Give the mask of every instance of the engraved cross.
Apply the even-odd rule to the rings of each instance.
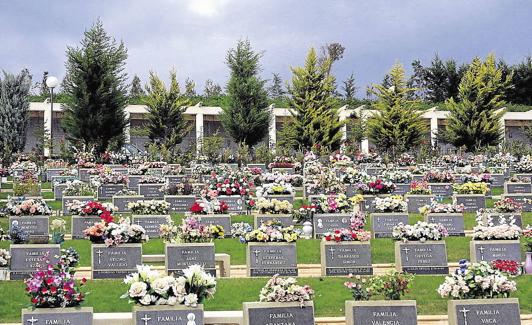
[[[462,309],[463,310],[459,310],[459,312],[463,313],[464,319],[464,325],[468,325],[467,318],[467,314],[470,310],[465,309],[465,305]]]
[[[332,247],[330,247],[329,250],[331,254],[331,260],[334,260],[334,253],[335,249]]]
[[[33,325],[35,325],[33,324],[39,320],[37,319],[35,319],[32,315],[32,318],[27,320],[27,322],[31,323]]]
[[[98,264],[101,264],[101,256],[103,253],[103,251],[99,250],[97,251],[96,252],[97,256],[98,254]]]
[[[144,321],[144,325],[148,325],[148,321],[152,320],[151,319],[151,317],[150,319],[146,313],[143,318],[140,319],[143,321]]]
[[[405,252],[405,258],[407,262],[409,261],[408,252],[411,250],[407,247],[405,247],[401,250]]]
[[[254,253],[256,262],[254,263],[258,263],[259,262],[258,258],[261,252],[260,250],[254,250],[253,253]]]

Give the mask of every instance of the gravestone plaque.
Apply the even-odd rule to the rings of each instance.
[[[504,192],[509,194],[524,193],[532,193],[532,183],[525,183],[509,182],[504,184],[505,189]]]
[[[125,175],[129,174],[128,173],[128,168],[121,166],[119,167],[115,167],[111,168],[113,171],[114,172]]]
[[[128,187],[130,190],[134,190],[137,191],[140,180],[145,176],[141,175],[131,175],[129,176],[128,177]]]
[[[231,229],[231,216],[228,214],[217,214],[213,215],[203,215],[197,216],[200,223],[200,224],[207,225],[218,225],[223,227],[225,236],[230,238],[232,236]]]
[[[181,213],[189,212],[192,206],[196,200],[196,197],[193,195],[165,195],[164,200],[170,204],[170,211],[174,212]]]
[[[370,167],[366,168],[366,173],[371,176],[376,176],[382,173],[383,169],[378,167]]]
[[[72,239],[83,239],[86,237],[83,233],[84,230],[92,226],[96,223],[101,222],[101,218],[98,216],[82,216],[76,215],[71,217],[71,229]]]
[[[526,194],[527,193],[522,193],[520,194],[506,194],[502,195],[502,198],[510,198],[516,201],[522,205],[522,211],[525,212],[532,212],[532,193]]]
[[[513,176],[520,178],[532,178],[532,173],[517,173]]]
[[[464,218],[463,214],[459,213],[430,213],[425,216],[425,221],[429,223],[434,223],[441,224],[447,229],[449,236],[465,236],[465,231]]]
[[[424,176],[425,175],[419,174],[415,174],[413,175],[412,176],[412,180],[415,181],[419,181],[423,180]]]
[[[104,244],[92,244],[91,250],[92,256],[92,279],[110,279],[123,278],[127,275],[136,271],[136,266],[142,264],[142,244],[123,244],[116,246],[112,246],[108,247]]]
[[[523,228],[522,218],[520,213],[499,213],[495,212],[493,213],[483,213],[482,216],[482,221],[483,221],[485,225],[492,224],[496,226],[503,224],[507,224],[511,222],[513,219],[513,223],[521,228]]]
[[[480,209],[486,207],[486,199],[485,195],[477,194],[455,194],[454,197],[457,205],[463,204],[464,206],[464,211],[467,212],[475,212]]]
[[[287,227],[295,224],[292,215],[282,214],[260,214],[254,216],[254,224],[255,228],[258,228],[262,223],[275,220],[275,221],[280,222],[283,227]]]
[[[370,242],[347,241],[343,242],[322,241],[320,245],[322,270],[322,276],[343,276],[351,274],[358,275],[373,275],[373,270],[371,258],[371,249]]]
[[[500,324],[509,325],[521,325],[519,303],[518,298],[506,298],[504,299],[481,299],[459,300],[449,300],[448,305],[449,325],[461,325],[465,324],[470,325]]]
[[[167,175],[163,177],[165,178],[165,179],[169,184],[173,185],[185,182],[186,181],[191,177],[187,175]]]
[[[430,189],[431,187],[432,194],[436,196],[451,197],[453,193],[452,183],[429,183]]]
[[[47,266],[44,258],[46,255],[52,265],[58,263],[58,257],[60,254],[60,245],[52,244],[26,244],[24,245],[10,245],[10,253],[11,257],[10,266],[10,280],[21,280],[27,278],[38,269],[44,268]]]
[[[395,244],[395,255],[396,269],[399,271],[403,271],[414,274],[449,274],[449,270],[447,260],[446,246],[445,241],[437,241],[415,242],[417,241],[403,242],[397,241]]]
[[[395,188],[393,192],[394,195],[405,195],[410,189],[410,184],[408,183],[393,183],[395,184]]]
[[[322,213],[314,215],[313,222],[314,234],[316,238],[321,238],[325,233],[332,232],[337,229],[346,228],[350,227],[351,221],[351,214],[347,213]]]
[[[61,176],[61,173],[66,171],[69,169],[65,168],[48,168],[44,174],[45,178],[43,181],[51,181],[53,176]]]
[[[491,181],[491,186],[498,187],[500,187],[504,185],[505,179],[505,175],[503,174],[491,174],[491,178],[492,182]]]
[[[76,200],[81,202],[88,201],[93,201],[95,197],[91,196],[63,196],[62,199],[62,209],[63,215],[69,215],[69,212],[67,206],[70,203]]]
[[[228,212],[232,213],[233,212],[237,213],[246,211],[245,200],[240,196],[235,196],[219,196],[218,199],[220,201],[224,201],[228,206]]]
[[[406,195],[406,199],[408,207],[408,212],[411,213],[419,213],[419,209],[427,205],[430,205],[432,200],[434,199],[434,195]]]
[[[168,223],[167,218],[169,218],[169,215],[133,215],[132,222],[141,226],[146,230],[146,235],[150,238],[160,238],[160,225]]]
[[[408,213],[373,213],[370,215],[372,228],[372,233],[374,238],[391,238],[392,234],[393,228],[399,224],[399,223],[408,224]]]
[[[14,222],[22,229],[28,233],[30,242],[35,243],[48,243],[49,239],[49,216],[9,216],[9,228],[10,232]]]
[[[98,187],[97,194],[98,200],[111,200],[113,196],[117,193],[121,191],[125,188],[125,184],[102,184],[102,185]]]
[[[135,202],[140,201],[145,199],[144,196],[140,195],[137,195],[133,196],[113,196],[112,198],[112,202],[114,206],[118,209],[117,213],[125,213],[130,212],[128,205],[131,202]]]
[[[266,276],[269,277],[278,274],[282,276],[298,276],[297,261],[297,251],[295,242],[293,243],[263,243],[251,242],[247,244],[247,276],[252,277]]]
[[[521,249],[519,240],[490,240],[484,241],[472,240],[470,243],[470,257],[472,262],[479,262],[483,261],[490,262],[494,260],[511,260],[521,263]]]
[[[203,266],[206,272],[210,273],[211,275],[216,276],[215,251],[214,243],[183,243],[179,244],[166,244],[165,249],[165,266],[167,274],[174,274],[174,276],[179,276],[183,275],[183,269],[195,264]]]
[[[133,325],[156,325],[179,324],[187,325],[191,324],[196,325],[204,325],[204,317],[203,306],[199,305],[196,307],[185,307],[187,306],[177,304],[173,306],[164,305],[158,306],[151,306],[147,307],[137,306],[133,307]]]
[[[146,184],[142,184],[142,183],[138,185],[138,191],[139,195],[143,195],[146,199],[163,199],[164,197],[164,192],[161,191],[161,188],[165,185],[161,183]]]
[[[362,204],[362,211],[369,213],[372,213],[376,211],[376,206],[375,208],[376,202],[375,200],[377,196],[373,195],[363,195],[364,199],[363,203]],[[388,194],[384,194],[382,195],[378,195],[378,197],[383,198],[389,196]]]
[[[78,325],[93,325],[93,311],[92,307],[82,307],[80,308],[38,308],[34,310],[26,309],[22,309],[22,324],[41,325],[48,325],[52,324],[63,325],[67,324]]]
[[[270,199],[268,200],[276,199],[280,201],[287,201],[293,204],[294,198],[294,196],[289,194],[283,195],[270,195],[266,194],[265,193],[264,198]]]
[[[149,168],[147,172],[148,175],[157,176],[163,176],[163,168]]]
[[[262,172],[266,172],[267,170],[266,165],[264,164],[259,163],[255,163],[253,164],[247,164],[247,167],[250,168],[260,168]]]
[[[346,325],[361,325],[376,324],[383,325],[387,324],[394,325],[417,325],[417,312],[416,301],[408,300],[401,301],[391,300],[384,301],[346,301],[345,305],[346,321]]]
[[[93,169],[91,168],[79,168],[78,171],[78,176],[81,181],[88,182],[90,179],[89,171]]]
[[[54,195],[54,199],[57,201],[61,201],[63,196],[63,191],[66,189],[67,185],[68,184],[63,183],[62,184],[58,184],[54,186],[53,191]]]
[[[299,302],[284,302],[280,303],[272,302],[244,302],[243,305],[244,325],[308,325],[315,324],[314,315],[314,308],[312,302],[304,302],[302,307]]]
[[[351,184],[346,184],[346,195],[349,197],[351,197],[357,194],[356,190],[355,185]]]
[[[18,178],[23,176],[24,172],[24,169],[20,168],[15,168],[17,169],[13,169],[11,173],[14,178]]]

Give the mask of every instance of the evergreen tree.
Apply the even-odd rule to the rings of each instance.
[[[196,92],[195,89],[196,85],[194,81],[192,79],[188,78],[186,78],[185,83],[185,91],[184,95],[189,98],[196,96]]]
[[[207,79],[205,83],[204,91],[203,92],[205,97],[209,98],[210,97],[218,97],[222,95],[222,89],[220,85],[216,83],[214,83],[211,79]]]
[[[168,150],[173,151],[190,130],[190,125],[185,119],[183,114],[190,101],[181,94],[175,71],[170,71],[170,85],[167,90],[162,80],[154,73],[150,71],[150,82],[147,88],[148,93],[145,99],[148,112],[147,118],[149,122],[147,126],[148,131],[148,135],[151,141],[160,145],[164,145]]]
[[[1,158],[4,163],[8,163],[13,153],[19,152],[23,150],[25,146],[26,136],[26,132],[29,116],[29,94],[31,86],[31,76],[27,70],[23,70],[17,75],[3,72],[3,80],[0,78],[0,150]]]
[[[44,71],[42,77],[40,84],[40,95],[44,97],[46,97],[50,96],[50,90],[47,86],[46,84],[46,80],[49,74],[49,72],[48,71]]]
[[[220,119],[225,129],[232,137],[236,143],[244,143],[251,147],[263,139],[268,134],[268,128],[271,117],[271,113],[268,107],[267,91],[265,89],[265,81],[259,78],[260,66],[259,61],[263,54],[253,51],[249,40],[240,40],[237,45],[236,49],[229,49],[226,59],[226,62],[231,71],[230,76],[227,86],[227,92],[229,104],[228,107],[224,107]]]
[[[532,56],[527,56],[522,62],[518,64],[511,67],[511,71],[513,72],[512,79],[512,86],[507,92],[507,100],[512,103],[528,105],[532,105]]]
[[[331,60],[325,60],[319,65],[315,50],[312,48],[309,52],[303,67],[292,68],[293,77],[287,91],[291,94],[290,105],[293,109],[293,123],[298,135],[298,141],[300,148],[310,150],[314,145],[318,144],[330,150],[335,150],[340,147],[342,135],[341,130],[344,123],[339,121],[338,103],[334,95],[334,77],[329,74]]]
[[[286,93],[284,89],[283,90],[282,80],[279,74],[273,72],[273,76],[272,83],[268,90],[269,95],[271,99],[276,100],[281,99]]]
[[[368,134],[373,143],[383,152],[394,158],[400,154],[408,151],[421,144],[427,131],[427,128],[421,116],[421,112],[417,112],[414,108],[415,101],[410,99],[414,89],[407,87],[405,79],[405,72],[402,64],[395,64],[390,71],[387,80],[390,86],[385,88],[383,85],[374,85],[373,93],[377,96],[377,101],[374,105],[378,112],[369,118],[367,122]]]
[[[457,148],[464,146],[467,151],[472,152],[483,147],[497,145],[504,139],[500,121],[504,112],[498,110],[504,106],[503,97],[511,82],[511,74],[503,79],[501,70],[497,69],[494,55],[489,55],[484,63],[479,57],[473,60],[461,81],[459,87],[458,102],[452,98],[447,101],[446,105],[450,111],[446,129],[442,136],[443,140],[452,144]]]
[[[343,85],[344,99],[349,102],[355,100],[356,92],[357,87],[356,87],[354,75],[352,72],[351,74],[344,82],[343,80]]]
[[[136,75],[135,74],[132,80],[130,91],[130,98],[138,99],[146,95],[146,94],[142,86],[140,78]]]
[[[337,61],[341,60],[345,51],[345,47],[341,44],[336,42],[337,43],[328,43],[321,47],[321,54],[318,60],[319,64],[328,66],[327,74],[331,74],[332,65]],[[327,64],[326,61],[331,61]]]
[[[64,105],[63,127],[69,140],[82,145],[87,149],[94,147],[97,153],[105,152],[111,142],[119,144],[124,141],[124,130],[128,122],[125,113],[125,108],[127,104],[127,87],[126,80],[127,76],[124,71],[125,62],[127,58],[127,51],[122,41],[119,44],[106,33],[101,22],[99,21],[84,33],[84,38],[81,42],[81,47],[67,49],[66,76],[64,83],[64,90],[67,99]]]

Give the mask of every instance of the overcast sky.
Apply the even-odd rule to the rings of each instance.
[[[100,17],[107,31],[116,39],[124,41],[128,49],[127,72],[131,75],[138,74],[145,83],[148,71],[153,70],[165,77],[171,68],[175,68],[181,81],[188,77],[193,78],[201,91],[206,79],[210,78],[224,86],[228,76],[228,70],[224,63],[225,53],[241,38],[248,38],[256,50],[264,51],[262,62],[263,78],[271,78],[271,72],[279,72],[285,81],[290,75],[290,67],[301,65],[309,47],[319,47],[325,43],[339,42],[346,47],[344,58],[334,66],[334,72],[339,80],[343,80],[353,71],[363,96],[365,86],[379,81],[394,62],[399,61],[409,67],[412,59],[421,59],[427,65],[436,52],[443,58],[455,57],[459,62],[469,61],[473,56],[484,56],[491,52],[511,63],[520,61],[531,52],[532,36],[532,0],[367,0],[363,1],[303,0],[164,0],[138,1],[115,0],[88,1],[59,0],[37,1],[14,1],[0,0],[0,68],[12,72],[28,68],[38,80],[44,70],[61,78],[64,74],[65,46],[78,46],[84,30]]]

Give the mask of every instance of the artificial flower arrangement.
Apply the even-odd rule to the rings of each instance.
[[[496,154],[492,156],[488,159],[488,163],[491,165],[496,166],[507,166],[516,161],[518,161],[516,157],[509,153],[496,153]]]
[[[20,170],[27,171],[36,172],[38,171],[38,167],[36,163],[31,161],[25,160],[20,160],[14,162],[10,165],[9,170],[13,171],[18,169]]]
[[[160,192],[164,193],[166,195],[193,195],[194,193],[198,193],[202,190],[200,190],[192,184],[187,181],[180,183],[173,183],[173,184],[167,181],[160,189]]]
[[[450,170],[442,170],[444,171],[436,170],[430,170],[425,173],[423,180],[429,183],[454,183],[455,179],[455,177],[452,171]]]
[[[11,259],[10,251],[5,249],[0,249],[0,267],[6,267],[8,266]]]
[[[253,227],[248,223],[244,222],[239,222],[235,223],[231,223],[231,234],[233,238],[238,238],[242,237],[247,233],[253,231]]]
[[[302,306],[307,301],[312,301],[314,297],[314,290],[307,285],[302,286],[297,284],[297,279],[292,277],[282,278],[277,274],[272,277],[260,291],[259,300],[261,302],[299,302]]]
[[[342,166],[348,166],[353,164],[352,159],[346,155],[343,154],[338,151],[336,151],[329,156],[329,160],[330,164],[337,167]]]
[[[363,201],[363,197],[360,195],[356,195],[352,197],[348,198],[345,194],[342,193],[337,195],[331,195],[327,196],[322,194],[318,198],[318,199],[312,204],[316,206],[316,213],[345,213],[354,211],[356,206]]]
[[[90,177],[91,183],[94,187],[98,187],[105,184],[121,184],[126,185],[128,182],[128,175],[114,171],[110,168],[102,166],[98,166],[94,171],[96,172],[90,174],[96,174]]]
[[[367,152],[369,153],[361,152],[356,152],[354,158],[357,164],[364,163],[379,163],[383,160],[382,159],[376,152]]]
[[[135,202],[128,202],[128,209],[131,210],[132,214],[137,215],[167,215],[171,204],[163,200],[140,200]]]
[[[431,204],[420,208],[420,213],[425,215],[431,213],[463,213],[465,208],[463,204],[443,203],[439,203],[439,202],[435,200],[431,200]]]
[[[189,209],[192,214],[223,214],[228,211],[229,207],[225,201],[221,201],[216,198],[209,201],[205,199],[198,201],[194,202],[190,209]]]
[[[99,216],[104,223],[109,223],[113,221],[113,217],[112,213],[118,209],[110,203],[102,203],[94,201],[84,201],[74,200],[70,202],[67,202],[66,206],[68,211],[70,215],[89,216]]]
[[[531,183],[531,179],[532,180],[530,177],[523,177],[513,176],[508,179],[508,182],[513,183]]]
[[[521,275],[521,266],[519,262],[512,260],[495,260],[490,263],[493,268],[512,277],[515,277]]]
[[[355,185],[357,191],[362,194],[368,194],[372,195],[379,194],[387,194],[391,193],[395,190],[396,186],[391,181],[380,179],[376,179],[365,183],[359,183]]]
[[[299,233],[293,226],[283,227],[279,222],[275,221],[268,221],[263,223],[256,229],[252,231],[245,234],[241,238],[241,242],[295,242],[299,237]]]
[[[407,211],[407,203],[401,195],[393,195],[382,198],[380,197],[375,197],[375,210],[380,213],[387,212],[403,212]]]
[[[139,194],[136,191],[128,189],[129,188],[125,188],[115,193],[114,196],[136,196]]]
[[[511,293],[517,290],[515,281],[509,280],[507,275],[491,266],[488,262],[484,261],[470,265],[462,263],[463,266],[453,274],[446,277],[444,282],[440,285],[437,291],[442,298],[461,299],[481,299],[504,298],[509,297]]]
[[[146,265],[138,265],[137,272],[129,275],[124,279],[124,283],[128,285],[128,291],[120,297],[124,299],[129,299],[129,302],[145,306],[156,305],[184,305],[190,307],[194,307],[213,297],[216,291],[216,278],[204,271],[203,267],[199,265],[192,265],[183,270],[183,275],[178,277],[161,274],[150,266]]]
[[[528,225],[526,229],[523,230],[522,235],[526,252],[532,252],[532,226]]]
[[[407,153],[403,153],[397,160],[397,165],[403,167],[415,165],[416,161],[416,158],[413,156]]]
[[[442,224],[428,223],[423,221],[419,221],[413,225],[405,225],[402,223],[400,223],[392,229],[392,236],[394,240],[403,241],[417,241],[424,242],[428,240],[432,240],[436,241],[441,240],[449,235],[446,228]]]
[[[138,165],[138,166],[131,168],[128,169],[128,174],[130,175],[134,175],[138,176],[145,175],[147,174],[149,169],[147,165],[143,164]]]
[[[488,192],[489,188],[487,184],[488,183],[483,182],[475,183],[467,182],[469,183],[458,184],[454,184],[453,186],[453,190],[458,194],[485,194]]]
[[[529,155],[521,157],[520,161],[514,164],[514,168],[517,173],[532,173],[532,155]]]
[[[7,212],[11,215],[51,215],[52,211],[44,199],[37,198],[33,199],[28,199],[22,200],[10,198],[6,204],[6,208]]]
[[[253,184],[247,177],[244,173],[231,171],[226,173],[220,174],[213,173],[210,179],[207,180],[207,185],[206,189],[202,192],[202,196],[210,198],[223,195],[228,196],[236,195],[237,196],[252,196],[251,188]]]
[[[321,163],[317,162],[310,162],[305,165],[306,170],[305,173],[305,182],[304,186],[307,194],[319,194],[342,193],[346,191],[346,187],[344,183],[338,178],[334,169],[328,167],[324,167]],[[316,166],[317,171],[319,172],[315,173],[314,168],[307,168],[309,164],[312,166]]]
[[[499,217],[499,224],[495,226],[492,222],[490,215],[486,215],[486,212],[483,210],[477,212],[477,225],[473,229],[473,240],[510,240],[519,239],[522,232],[521,228],[515,224],[515,220],[512,216],[507,218],[502,216]]]
[[[408,193],[406,194],[413,195],[428,195],[432,194],[432,191],[430,187],[426,181],[412,181],[410,185],[410,189]]]
[[[50,224],[50,229],[52,232],[52,242],[55,244],[60,244],[64,242],[64,238],[66,230],[66,222],[65,220],[60,218],[55,218],[57,219],[52,220]]]
[[[183,166],[182,166],[178,164],[174,164],[170,165],[166,165],[162,167],[162,174],[165,175],[179,175],[183,174]]]
[[[92,196],[94,195],[94,191],[92,187],[88,184],[79,180],[69,180],[65,183],[66,185],[65,189],[62,192],[63,196]]]
[[[182,219],[180,226],[175,225],[171,218],[167,218],[166,223],[160,226],[160,236],[164,243],[199,243],[210,242],[214,239],[223,238],[225,234],[222,226],[218,225],[204,225],[200,223],[201,217],[198,218],[191,216]]]
[[[75,263],[67,258],[61,256],[57,265],[50,264],[49,256],[44,256],[46,265],[48,265],[44,268],[40,268],[27,279],[25,281],[26,293],[31,299],[31,305],[35,308],[57,308],[76,307],[82,304],[85,299],[85,294],[82,288],[86,284],[86,279],[76,280],[74,277],[74,269]]]
[[[342,171],[341,178],[342,183],[347,184],[354,184],[363,183],[367,182],[371,178],[366,172],[362,171],[357,168],[353,167],[347,167],[346,169]]]
[[[9,234],[9,238],[13,244],[24,244],[29,242],[29,233],[19,225],[19,221],[15,220],[11,223],[11,228]]]
[[[295,162],[292,157],[282,156],[276,156],[273,160],[268,166],[270,170],[274,168],[294,168],[295,166]]]
[[[302,223],[306,221],[311,221],[314,213],[317,211],[317,206],[313,204],[309,205],[302,205],[300,208],[293,211],[293,216],[294,220],[297,220],[297,222]]]
[[[345,282],[344,285],[351,293],[355,301],[366,301],[375,296],[383,296],[385,300],[400,300],[402,296],[408,293],[415,276],[408,273],[395,271],[391,271],[383,275],[373,276],[368,279],[359,276],[353,277],[353,274],[347,277],[351,280]]]
[[[145,230],[142,226],[136,224],[132,224],[129,218],[122,218],[116,223],[112,222],[108,224],[104,222],[96,223],[83,231],[84,235],[88,237],[93,243],[105,243],[108,247],[110,246],[129,243],[141,243],[149,240]]]
[[[384,171],[381,175],[382,179],[384,179],[392,182],[396,184],[400,183],[401,184],[409,183],[412,180],[413,176],[411,172],[406,170],[401,170],[389,169]]]
[[[259,198],[256,203],[256,207],[261,214],[288,214],[292,213],[293,209],[292,205],[289,201],[285,200]]]
[[[268,184],[264,184],[261,186],[256,188],[256,195],[258,198],[265,197],[265,198],[274,195],[294,195],[295,191],[291,184],[283,183],[266,183]]]
[[[165,179],[162,177],[150,175],[143,175],[139,180],[139,184],[161,184],[165,183]]]
[[[514,200],[510,198],[504,198],[494,203],[494,209],[496,212],[503,213],[518,213],[522,211],[523,205],[515,200]]]
[[[332,233],[328,232],[323,235],[323,241],[333,241],[337,242],[346,241],[360,241],[362,242],[369,241],[371,237],[371,233],[363,229],[365,222],[365,215],[360,212],[350,218],[350,223],[349,228],[343,228],[334,230]]]
[[[96,158],[93,152],[78,152],[76,155],[76,160],[78,167],[83,168],[94,168],[96,165]]]
[[[263,173],[260,178],[262,183],[280,183],[289,184],[295,187],[301,186],[303,183],[303,176],[299,174],[291,174],[283,173],[276,171],[273,172]]]
[[[482,173],[484,174],[472,174],[462,175],[461,179],[463,183],[478,183],[482,182],[487,183],[491,183],[492,179],[491,174],[487,173]]]

